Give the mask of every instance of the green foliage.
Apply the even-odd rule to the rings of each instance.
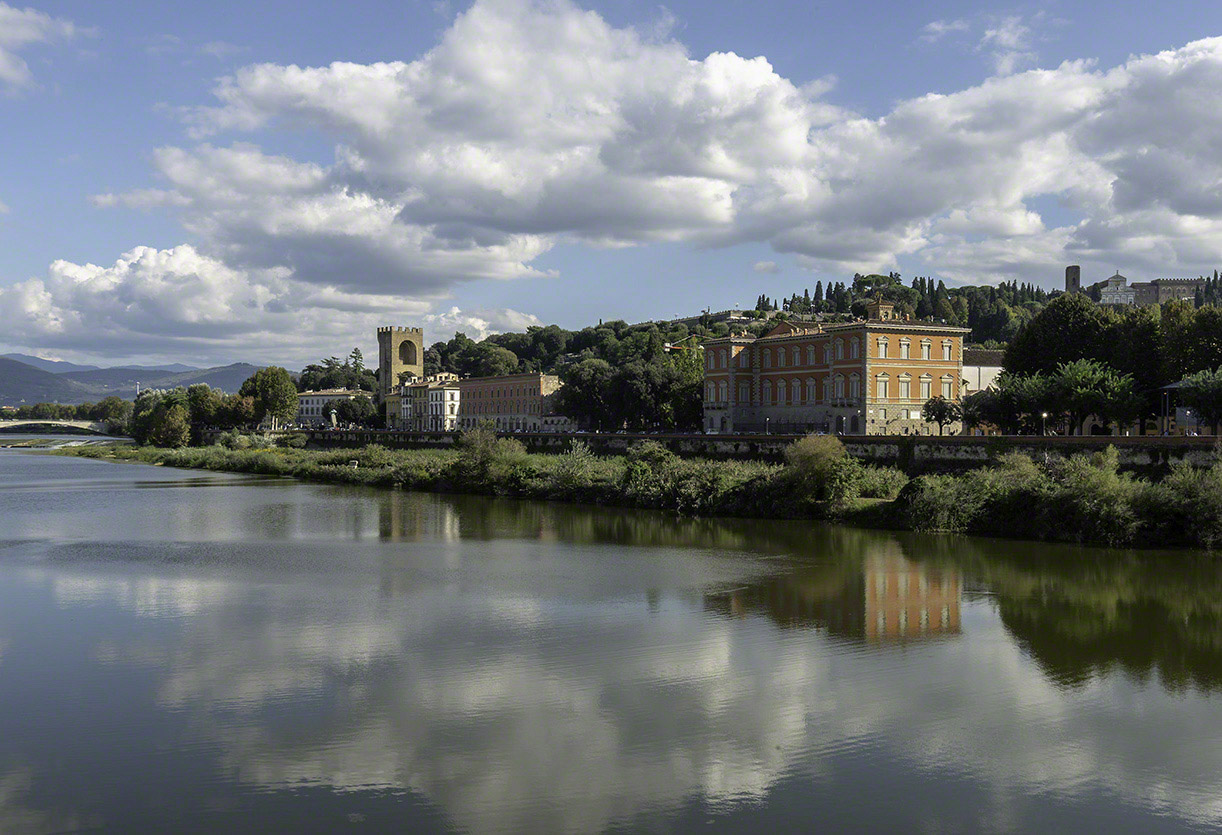
[[[928,400],[922,408],[922,420],[935,423],[939,426],[939,435],[943,434],[945,426],[959,421],[962,415],[960,405],[939,395]]]
[[[287,370],[277,366],[269,366],[258,370],[244,382],[239,391],[239,396],[253,398],[255,420],[260,421],[269,416],[274,424],[290,420],[297,414],[298,408],[297,388]]]
[[[365,367],[362,351],[355,347],[342,363],[337,357],[329,357],[316,364],[307,365],[298,377],[297,384],[299,391],[316,391],[328,389],[341,389],[375,391],[377,381],[373,371]]]
[[[1196,410],[1205,422],[1213,427],[1216,435],[1222,420],[1222,366],[1215,370],[1203,370],[1184,378],[1178,391],[1179,402]]]
[[[351,399],[340,400],[335,408],[336,419],[341,424],[353,424],[359,426],[371,426],[376,424],[380,417],[377,409],[371,399],[364,395],[359,395]]]

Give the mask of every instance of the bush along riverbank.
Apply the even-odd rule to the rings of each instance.
[[[480,429],[465,433],[456,450],[391,450],[375,445],[353,450],[320,451],[301,449],[290,435],[276,448],[256,436],[227,436],[224,445],[175,449],[148,447],[96,446],[59,450],[56,454],[232,472],[288,476],[316,482],[493,495],[667,510],[687,515],[830,520],[875,527],[1126,546],[1184,545],[1211,548],[1222,544],[1222,461],[1205,470],[1176,465],[1162,479],[1150,480],[1120,472],[1114,448],[1041,465],[1020,454],[1003,455],[990,465],[963,474],[908,477],[897,469],[862,464],[848,455],[836,437],[811,435],[787,447],[784,465],[755,462],[682,459],[652,440],[636,444],[626,456],[596,457],[581,440],[574,440],[568,453],[557,455],[528,454],[520,442]]]

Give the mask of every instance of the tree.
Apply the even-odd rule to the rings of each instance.
[[[1180,400],[1183,404],[1195,409],[1207,424],[1211,425],[1216,435],[1222,422],[1222,366],[1217,369],[1200,371],[1183,379],[1178,391]]]
[[[372,424],[376,419],[378,411],[372,401],[363,394],[350,399],[340,400],[335,407],[336,418],[340,422],[366,426]]]
[[[940,396],[936,396],[926,402],[922,410],[922,417],[925,421],[937,423],[939,427],[939,435],[943,435],[945,426],[961,419],[961,409],[957,404]]]
[[[558,412],[575,420],[581,425],[601,429],[614,427],[619,410],[613,408],[607,397],[614,372],[610,364],[602,359],[588,358],[566,368],[562,375],[564,384],[557,395],[556,406]]]
[[[1060,364],[1086,358],[1101,358],[1105,349],[1106,313],[1082,294],[1075,293],[1060,295],[1052,301],[1021,330],[1006,351],[1003,363],[1006,370],[1025,375],[1037,373],[1053,374]]]
[[[281,421],[286,421],[294,417],[298,410],[297,388],[287,370],[281,367],[269,366],[258,370],[244,382],[239,392],[241,396],[253,397],[255,409],[255,419],[260,422],[266,417],[271,417],[273,428]]]
[[[153,425],[150,440],[159,447],[175,448],[186,446],[191,438],[191,429],[188,409],[180,403],[169,404],[164,401],[158,405],[154,411]]]

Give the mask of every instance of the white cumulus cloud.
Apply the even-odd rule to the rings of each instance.
[[[17,54],[18,50],[31,44],[70,39],[81,31],[70,21],[50,16],[31,8],[22,9],[0,2],[0,89],[14,90],[28,86],[34,82],[27,62]]]

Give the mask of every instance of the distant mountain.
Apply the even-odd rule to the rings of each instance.
[[[100,366],[77,364],[65,361],[49,360],[34,356],[18,353],[0,354],[0,358],[14,360],[50,373],[58,374],[68,372],[94,370]],[[183,366],[182,371],[190,367]]]
[[[158,371],[176,373],[190,372],[206,370],[196,366],[191,366],[180,363],[172,363],[174,364],[152,366],[134,365],[120,366],[123,368],[128,368],[141,371]]]
[[[0,405],[17,405],[41,402],[78,403],[92,400],[84,386],[61,375],[42,370],[26,363],[6,358],[0,358]]]
[[[74,371],[54,374],[16,360],[0,359],[0,405],[42,402],[78,403],[96,401],[113,394],[126,399],[135,399],[137,383],[142,390],[151,388],[166,389],[204,383],[227,393],[236,393],[242,385],[260,366],[242,363],[212,368],[180,371],[128,368],[111,368]]]

